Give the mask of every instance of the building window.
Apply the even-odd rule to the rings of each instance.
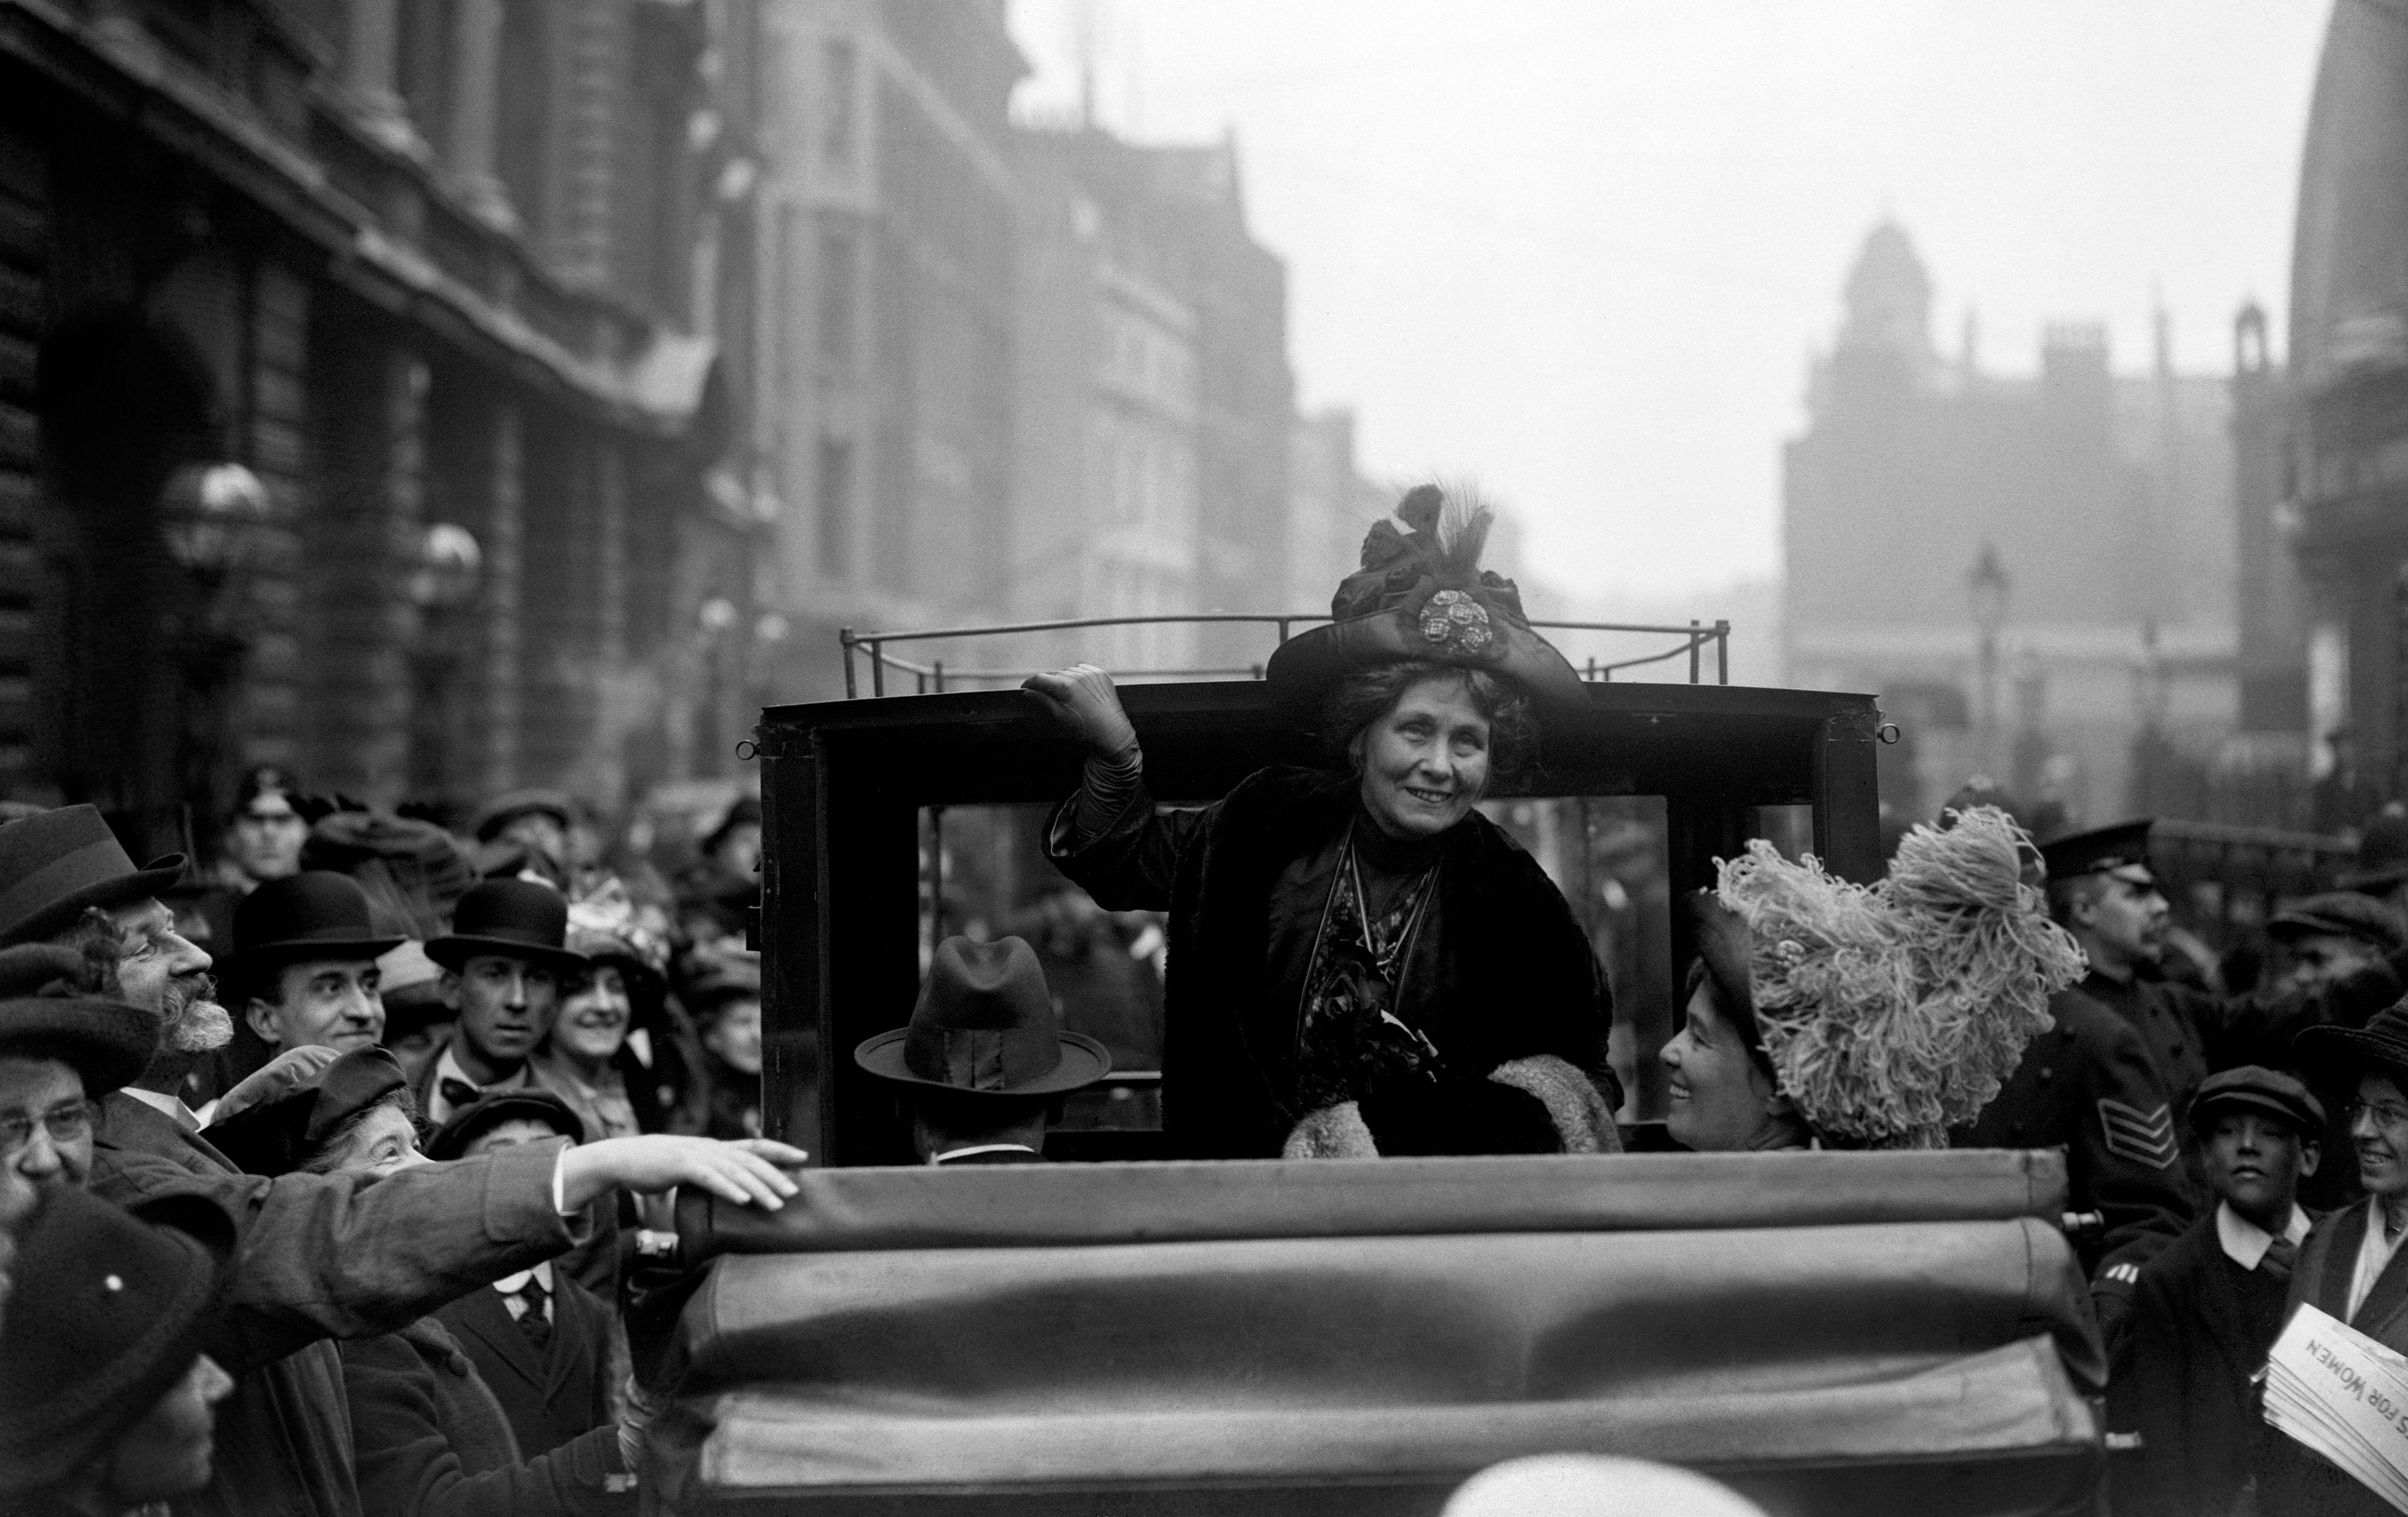
[[[854,155],[857,132],[856,86],[857,56],[854,41],[846,37],[828,37],[823,47],[823,101],[821,145],[823,162],[834,167],[849,167]]]
[[[854,319],[857,246],[853,233],[843,229],[824,230],[820,239],[821,282],[818,332],[818,354],[823,368],[837,375],[849,372],[853,363],[856,335]]]
[[[846,440],[823,436],[819,444],[817,466],[817,542],[820,571],[824,578],[842,579],[850,575],[853,529],[853,475],[852,444]]]
[[[541,0],[504,0],[499,45],[498,76],[502,82],[496,106],[495,138],[495,171],[522,224],[538,237],[549,223],[547,187],[551,137],[550,41]]]

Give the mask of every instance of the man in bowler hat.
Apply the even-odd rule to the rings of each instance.
[[[314,869],[263,883],[242,900],[233,915],[234,952],[222,973],[242,1012],[243,1027],[260,1050],[260,1061],[294,1048],[318,1047],[344,1052],[379,1044],[386,1021],[380,992],[379,956],[400,944],[401,938],[372,932],[367,896],[349,876]]]
[[[488,880],[465,894],[455,907],[452,933],[428,941],[424,952],[444,970],[441,997],[458,1018],[453,1037],[422,1076],[417,1095],[426,1120],[439,1124],[486,1093],[538,1085],[527,1060],[551,1028],[564,980],[587,967],[584,956],[566,948],[567,903],[558,891],[538,882],[510,879]]]
[[[909,1025],[864,1040],[853,1055],[860,1067],[897,1087],[910,1118],[913,1150],[930,1166],[1039,1164],[1051,1109],[1062,1095],[1100,1080],[1111,1071],[1110,1054],[1095,1039],[1063,1030],[1034,951],[1024,939],[1010,937],[982,944],[956,936],[939,946]]]
[[[2249,1065],[2207,1078],[2188,1111],[2217,1199],[2214,1208],[2142,1270],[2133,1299],[2127,1350],[2109,1379],[2110,1426],[2141,1434],[2140,1457],[2115,1466],[2114,1510],[2147,1517],[2230,1512],[2256,1481],[2257,1408],[2253,1383],[2286,1320],[2285,1301],[2310,1221],[2297,1199],[2300,1180],[2317,1168],[2327,1114],[2318,1099],[2293,1075]]]
[[[239,1237],[229,1310],[212,1351],[237,1381],[218,1417],[223,1431],[208,1487],[178,1505],[186,1517],[278,1512],[361,1517],[338,1357],[329,1338],[384,1333],[480,1284],[566,1251],[580,1237],[574,1220],[615,1187],[650,1192],[692,1183],[737,1203],[777,1208],[796,1188],[775,1166],[805,1160],[784,1145],[651,1137],[573,1150],[554,1140],[462,1163],[380,1175],[290,1175],[274,1181],[244,1174],[208,1140],[174,1097],[131,1086],[98,1096],[89,1188],[129,1209],[198,1193],[234,1215]],[[99,911],[108,933],[84,945],[117,955],[97,995],[74,996],[94,1019],[111,1015],[92,1005],[128,1003],[157,1028],[163,1048],[141,1076],[150,1084],[208,990],[208,955],[138,920],[180,865],[136,868],[89,806],[38,814],[0,827],[0,941],[26,943],[62,935],[81,941],[85,911]]]

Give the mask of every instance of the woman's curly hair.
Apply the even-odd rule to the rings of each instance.
[[[1474,706],[1490,723],[1490,794],[1520,782],[1537,767],[1538,728],[1527,695],[1514,682],[1487,671],[1428,660],[1417,660],[1381,665],[1351,674],[1337,686],[1324,704],[1321,734],[1330,758],[1339,766],[1359,770],[1360,763],[1353,750],[1356,737],[1393,708],[1413,684],[1431,679],[1458,680]]]

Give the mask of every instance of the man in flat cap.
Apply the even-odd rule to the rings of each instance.
[[[178,1505],[184,1517],[248,1517],[254,1513],[361,1517],[339,1360],[329,1339],[386,1333],[479,1285],[563,1252],[579,1240],[578,1216],[615,1188],[649,1192],[687,1183],[737,1202],[776,1208],[796,1187],[775,1166],[803,1163],[801,1152],[772,1142],[733,1144],[657,1135],[569,1148],[554,1139],[475,1159],[379,1174],[248,1176],[214,1147],[165,1085],[105,1093],[79,1082],[77,1092],[91,1108],[89,1190],[131,1210],[194,1193],[209,1197],[235,1218],[240,1238],[222,1324],[208,1350],[236,1379],[221,1412],[218,1459],[208,1487]],[[73,939],[42,947],[50,962],[24,964],[22,983],[6,980],[11,962],[0,956],[0,1002],[64,994],[70,1009],[45,1009],[55,1020],[115,1027],[129,1015],[150,1023],[162,1045],[138,1078],[155,1086],[176,1034],[199,1000],[166,995],[181,980],[206,995],[209,956],[143,916],[181,863],[136,868],[89,806],[39,814],[0,826],[0,943]],[[26,1147],[78,1140],[63,1095],[25,1117]],[[111,1063],[95,1082],[103,1085],[122,1067]],[[86,1057],[57,1060],[80,1073]]]
[[[2340,890],[2310,895],[2279,911],[2267,923],[2266,932],[2286,952],[2285,984],[2313,991],[2372,966],[2408,944],[2401,917],[2382,900],[2355,891]]]
[[[2178,1147],[2194,1197],[2206,1196],[2206,1177],[2196,1141],[2174,1114],[2186,1109],[2210,1072],[2255,1063],[2279,1066],[2288,1062],[2291,1039],[2309,1026],[2358,1025],[2408,992],[2408,956],[2394,951],[2316,986],[2278,985],[2244,995],[2229,995],[2169,981],[2159,975],[2172,912],[2148,861],[2151,820],[2143,819],[2061,838],[2042,847],[2052,913],[2071,931],[2089,959],[2089,972],[2075,989],[2119,1014],[2141,1034],[2166,1083],[2172,1103],[2165,1111],[2133,1113],[2119,1124],[2119,1140],[2135,1152],[2153,1153]]]
[[[2317,1099],[2297,1077],[2252,1065],[2209,1076],[2187,1112],[2216,1198],[2214,1208],[2142,1271],[2134,1295],[2126,1350],[2110,1379],[2109,1425],[2143,1435],[2140,1459],[2115,1467],[2114,1510],[2148,1517],[2231,1512],[2243,1493],[2255,1487],[2257,1427],[2253,1382],[2279,1332],[2300,1246],[2311,1228],[2296,1198],[2300,1180],[2317,1169],[2327,1114]]]

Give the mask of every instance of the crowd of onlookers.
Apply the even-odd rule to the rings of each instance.
[[[745,943],[756,907],[761,810],[739,795],[709,821],[689,861],[666,879],[639,857],[609,860],[591,809],[555,791],[496,796],[463,830],[310,794],[287,774],[265,768],[246,778],[212,860],[133,860],[93,808],[17,809],[0,822],[0,1511],[95,1514],[150,1509],[225,1514],[635,1510],[634,1472],[653,1410],[635,1370],[647,1351],[623,1312],[635,1269],[666,1244],[666,1196],[678,1187],[774,1209],[804,1154],[761,1138],[760,963]]]
[[[531,1080],[560,1095],[603,1137],[637,1131],[758,1136],[760,1049],[759,957],[745,945],[758,902],[760,803],[740,794],[706,825],[687,864],[666,876],[645,856],[610,848],[599,815],[566,792],[534,789],[505,793],[480,808],[458,834],[426,819],[307,793],[288,772],[261,767],[245,776],[209,866],[189,870],[162,892],[182,935],[222,961],[244,954],[240,906],[264,885],[305,876],[341,875],[363,895],[372,937],[397,939],[372,965],[382,1025],[376,1036],[414,1079],[448,1048],[484,1059],[498,1074],[526,1061]],[[480,1027],[466,1028],[425,945],[445,934],[460,898],[476,883],[509,879],[548,885],[568,905],[568,948],[582,959],[533,1010],[549,1030],[530,1052],[503,1058],[475,1045]],[[199,1108],[265,1064],[279,1047],[235,995],[235,1039],[193,1076],[187,1099]]]

